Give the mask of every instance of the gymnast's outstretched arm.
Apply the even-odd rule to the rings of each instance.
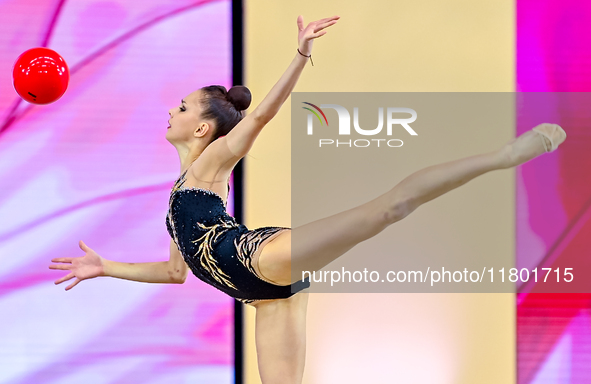
[[[264,99],[258,106],[229,132],[225,137],[228,147],[233,154],[238,157],[243,157],[247,154],[261,130],[277,113],[292,91],[306,63],[309,59],[305,56],[311,55],[313,39],[323,36],[326,32],[324,29],[335,24],[340,16],[334,16],[309,23],[304,29],[303,19],[300,15],[297,21],[299,31],[298,35],[299,49],[300,53],[296,52],[294,58],[286,71]]]
[[[141,282],[154,283],[169,283],[180,284],[184,283],[188,272],[188,268],[181,255],[175,243],[171,239],[170,248],[170,259],[167,261],[155,262],[133,263],[118,262],[105,259],[99,255],[82,241],[79,242],[80,248],[86,252],[85,256],[73,258],[69,257],[51,259],[53,263],[62,263],[49,265],[49,269],[70,270],[69,274],[55,281],[56,285],[75,277],[77,279],[65,289],[69,290],[83,280],[101,276],[107,276]]]

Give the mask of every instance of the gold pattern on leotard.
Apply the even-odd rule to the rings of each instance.
[[[274,234],[282,230],[288,229],[290,228],[276,227],[262,227],[246,233],[234,240],[238,259],[249,271],[260,279],[268,283],[270,283],[260,276],[259,276],[252,266],[252,257],[257,251],[263,241],[264,241]]]
[[[206,226],[200,223],[197,223],[200,228],[207,231],[203,236],[196,240],[191,241],[199,244],[195,257],[199,257],[201,265],[215,280],[233,289],[237,289],[235,285],[230,281],[230,277],[220,269],[214,256],[213,255],[213,243],[215,243],[224,232],[224,229],[228,229],[237,227],[237,223],[234,221],[228,221],[220,220],[220,223],[210,226]]]
[[[248,299],[234,298],[237,300],[243,303],[244,304],[250,304],[257,301],[261,301],[262,300],[252,299]]]

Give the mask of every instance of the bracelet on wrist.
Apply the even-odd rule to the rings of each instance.
[[[308,55],[304,55],[299,49],[299,47],[297,50],[299,54],[310,59],[312,66],[314,66],[312,59],[312,55],[310,53],[309,57]]]

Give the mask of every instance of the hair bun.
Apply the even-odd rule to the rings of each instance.
[[[240,111],[245,110],[250,106],[251,102],[251,93],[247,87],[239,85],[232,87],[227,93],[227,99],[235,106],[236,110]]]

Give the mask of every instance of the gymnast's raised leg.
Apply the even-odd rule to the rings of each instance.
[[[357,244],[374,236],[390,225],[404,218],[423,204],[466,183],[476,177],[490,171],[510,168],[524,163],[544,153],[554,150],[566,138],[566,134],[557,124],[542,124],[509,142],[499,150],[428,167],[410,175],[388,192],[362,205],[332,216],[312,222],[282,233],[263,247],[253,264],[264,277],[279,285],[286,285],[301,279],[302,271],[318,271]],[[297,233],[300,239],[307,240],[292,250],[291,232]]]
[[[264,245],[253,258],[253,265],[259,274],[276,284],[285,285],[293,283],[291,268],[296,268],[295,278],[301,276],[301,270],[315,271],[320,269],[360,242],[371,238],[391,224],[404,218],[419,206],[489,171],[510,168],[526,162],[544,153],[554,150],[567,136],[557,125],[542,124],[508,143],[500,150],[453,161],[429,167],[410,175],[388,192],[369,202],[344,212],[281,233]],[[263,301],[253,304],[256,308],[256,328],[255,333],[259,368],[263,384],[283,383],[301,383],[305,358],[305,327],[308,293],[304,291],[286,299]],[[292,255],[291,231],[296,231],[308,241]]]

